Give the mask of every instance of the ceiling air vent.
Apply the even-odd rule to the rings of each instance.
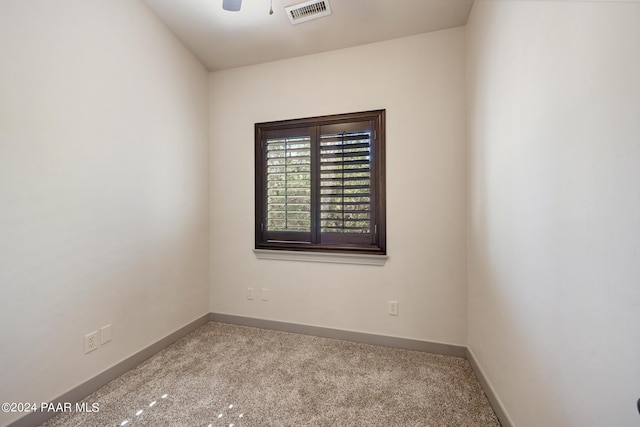
[[[328,0],[311,0],[305,2],[299,3],[291,6],[285,7],[286,12],[289,19],[292,24],[296,24],[320,18],[332,14]]]

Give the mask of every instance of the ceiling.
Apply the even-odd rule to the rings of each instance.
[[[305,0],[273,0],[273,15],[269,15],[270,0],[244,0],[240,12],[231,12],[222,10],[222,0],[142,0],[184,44],[195,54],[210,71],[215,71],[317,53],[465,25],[474,0],[329,0],[332,15],[292,26],[285,13],[284,7],[299,3]]]

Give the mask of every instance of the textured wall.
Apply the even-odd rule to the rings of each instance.
[[[211,310],[215,312],[458,344],[466,344],[466,204],[464,70],[464,28],[455,29],[288,60],[212,73],[210,118],[211,136],[210,156],[211,178]],[[384,267],[267,260],[257,260],[253,252],[254,239],[254,123],[267,121],[378,109],[387,111],[387,235],[389,260]],[[270,288],[272,298],[267,302],[245,299],[246,287]],[[387,300],[399,300],[400,316],[387,316]]]
[[[640,341],[637,334],[640,323],[640,79],[640,2],[612,2],[476,1],[467,27],[470,166],[469,271],[469,345],[516,426],[632,426],[639,422],[635,401],[640,397]]]
[[[0,2],[0,251],[0,401],[39,402],[53,398],[208,312],[208,112],[208,73],[140,2],[127,0],[73,1],[8,0]],[[85,356],[84,335],[109,323],[113,325],[113,341]],[[18,414],[0,414],[0,425],[16,418]]]

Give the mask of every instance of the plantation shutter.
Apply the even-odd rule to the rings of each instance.
[[[267,212],[266,231],[271,240],[295,240],[310,241],[311,229],[311,139],[309,129],[303,129],[295,134],[288,132],[273,132],[267,137],[265,146],[266,152],[266,183],[267,201],[266,208]]]
[[[256,124],[255,155],[255,219],[256,249],[264,249],[381,254],[386,254],[384,139],[384,110],[371,111]]]
[[[320,127],[319,149],[320,159],[319,165],[320,199],[320,243],[349,243],[368,244],[372,242],[373,226],[372,215],[374,208],[372,187],[374,183],[372,171],[374,129],[372,122],[360,122],[324,126]]]

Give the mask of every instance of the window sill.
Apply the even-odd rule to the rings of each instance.
[[[366,265],[383,266],[388,259],[388,255],[355,254],[347,253],[332,253],[314,252],[292,251],[274,250],[254,249],[255,256],[259,259],[316,262],[330,263],[353,264]]]

